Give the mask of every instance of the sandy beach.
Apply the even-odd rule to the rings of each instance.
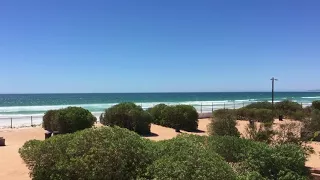
[[[44,140],[44,130],[40,127],[28,127],[30,128],[8,129],[0,129],[0,137],[4,137],[6,140],[6,146],[0,148],[0,179],[7,180],[26,180],[30,179],[27,168],[20,157],[18,151],[21,146],[27,141],[33,139]],[[174,129],[164,127],[156,125],[152,125],[151,130],[154,135],[146,138],[154,140],[158,140],[169,139],[176,136],[178,133],[175,132]],[[320,154],[319,156],[320,148],[320,143],[314,142],[310,144],[314,149],[316,153],[311,155],[306,164],[307,166],[312,167],[320,167]],[[192,134],[207,135],[207,126],[210,122],[210,119],[199,119],[199,128],[200,132]],[[249,123],[246,121],[238,121],[237,127],[241,133],[245,133],[245,126]],[[275,124],[284,123],[277,120],[276,119]],[[97,126],[101,126],[98,123]],[[188,131],[184,133],[189,133]]]

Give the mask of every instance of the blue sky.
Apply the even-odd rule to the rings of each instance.
[[[202,1],[144,0],[134,1],[130,0],[104,1],[59,0],[51,1],[36,0],[28,1],[3,0],[0,5],[0,93],[38,93],[87,92],[141,92],[228,91],[269,91],[271,83],[269,79],[273,76],[279,78],[275,88],[283,91],[320,89],[319,79],[320,75],[320,1],[282,0],[259,1],[255,0],[237,1]]]

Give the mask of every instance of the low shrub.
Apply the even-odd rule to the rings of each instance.
[[[240,108],[235,110],[236,112],[235,111],[238,120],[249,120],[254,119],[254,115],[255,109]]]
[[[44,128],[44,129],[49,131],[52,132],[57,128],[53,127],[56,125],[54,125],[55,121],[55,114],[56,114],[58,110],[49,110],[44,114],[43,119],[42,127]]]
[[[164,104],[159,104],[153,107],[148,109],[148,111],[153,117],[153,123],[156,124],[160,125],[164,123],[162,122],[163,120],[162,113],[163,113],[162,111],[168,106]]]
[[[280,124],[278,129],[277,130],[276,135],[277,133],[276,143],[279,144],[285,144],[290,143],[294,144],[301,145],[302,142],[300,138],[300,133],[302,126],[302,124],[297,122],[290,122],[286,123]]]
[[[43,118],[43,128],[49,131],[57,131],[61,134],[70,133],[72,133],[79,130],[83,130],[83,129],[92,127],[95,122],[96,122],[96,118],[87,110],[80,107],[70,107],[66,108],[57,110],[50,110],[46,112]]]
[[[273,108],[272,103],[271,103],[267,101],[263,102],[255,102],[250,104],[244,107],[247,109],[268,109],[272,110]]]
[[[320,110],[320,100],[315,100],[317,101],[313,101],[312,104],[312,108],[319,110]]]
[[[267,146],[261,143],[256,149],[249,150],[248,155],[246,159],[243,164],[249,171],[253,171],[257,172],[266,178],[271,179],[285,179],[288,177],[295,177],[298,179],[307,179],[310,174],[305,166],[306,158],[302,149],[298,145],[286,144],[273,147],[271,146]]]
[[[279,102],[275,103],[275,108],[279,114],[283,115],[287,117],[291,117],[293,113],[297,111],[301,111],[303,109],[301,105],[299,103],[288,100],[286,100]]]
[[[274,120],[274,114],[272,110],[268,109],[255,109],[254,111],[254,115],[255,119],[259,122],[266,123],[272,123]]]
[[[241,162],[245,160],[247,156],[247,151],[248,153],[249,149],[255,148],[255,147],[257,143],[251,140],[240,138],[233,136],[211,136],[206,140],[207,146],[208,144],[209,149],[217,153],[221,156],[228,162]]]
[[[291,114],[290,118],[294,120],[302,121],[303,120],[308,116],[308,112],[306,112],[303,110],[298,110],[300,111],[296,111]]]
[[[299,145],[289,144],[288,143],[279,145],[271,146],[262,142],[256,142],[248,139],[244,139],[230,136],[195,137],[195,135],[184,135],[177,138],[184,139],[198,147],[203,147],[209,150],[217,153],[225,159],[233,168],[238,175],[237,179],[245,179],[246,177],[250,177],[250,179],[285,179],[293,177],[296,179],[308,179],[310,172],[305,168],[306,156],[305,152]]]
[[[303,118],[310,118],[313,110],[312,106],[307,106],[303,108],[303,110],[305,117]]]
[[[320,110],[316,109],[315,108],[312,112],[311,117],[304,120],[304,126],[301,133],[301,136],[303,140],[311,140],[311,139],[315,141],[320,141],[320,136],[318,135],[315,136],[315,132],[316,132],[320,130]]]
[[[152,116],[147,112],[142,109],[142,107],[135,105],[137,104],[131,103],[120,103],[116,105],[105,110],[104,116],[103,116],[101,120],[100,119],[101,124],[111,126],[117,126],[131,130],[136,132],[140,134],[150,134],[150,129],[152,120]]]
[[[206,179],[211,180],[221,179],[232,180],[236,178],[236,176],[231,167],[225,162],[221,156],[212,151],[209,151],[203,147],[198,145],[198,143],[194,143],[188,139],[182,138],[174,138],[170,140],[162,141],[158,142],[158,158],[148,168],[146,179],[158,179],[162,180],[171,179],[175,179],[179,180],[190,179],[201,180]]]
[[[259,124],[255,123],[253,124],[248,124],[245,130],[245,136],[249,139],[260,142],[263,142],[268,144],[272,143],[276,134],[277,133],[273,130],[272,123],[261,123]]]
[[[31,178],[36,180],[51,179],[60,179],[64,180],[73,179],[137,179],[138,176],[145,173],[148,165],[152,163],[154,155],[150,150],[151,142],[128,130],[117,127],[113,128],[109,127],[103,127],[95,129],[88,129],[71,134],[55,136],[44,141],[31,140],[25,143],[19,150],[20,155],[29,168]]]
[[[255,120],[261,122],[267,123],[272,122],[274,121],[274,117],[275,115],[273,111],[269,109],[265,109],[245,108],[240,108],[236,110],[236,114],[238,119],[245,120]]]
[[[213,112],[213,117],[219,119],[226,117],[226,115],[231,115],[236,116],[236,110],[230,109],[218,109],[214,111]]]
[[[208,126],[209,134],[211,135],[215,135],[226,136],[224,135],[240,137],[240,134],[237,128],[236,127],[237,123],[236,121],[236,117],[234,113],[234,111],[226,110],[223,109],[223,110],[214,111],[212,120],[210,124]]]
[[[239,172],[239,174],[237,178],[237,180],[268,180],[268,179],[263,177],[262,175],[255,171],[251,171],[243,170],[245,172]]]
[[[188,105],[184,105],[168,106],[161,104],[158,105],[151,109],[149,109],[149,112],[154,116],[152,117],[156,118],[155,122],[163,126],[177,129],[178,130],[183,129],[181,130],[192,131],[196,131],[198,127],[198,114],[196,110],[193,106]]]
[[[179,113],[179,115],[183,117],[183,119],[181,123],[182,129],[188,131],[196,131],[198,128],[198,114],[196,110],[193,106],[189,105],[176,105],[175,108]]]

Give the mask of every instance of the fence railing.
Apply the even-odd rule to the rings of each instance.
[[[16,116],[12,115],[11,118],[9,115],[5,117],[0,117],[0,128],[6,128],[23,127],[27,127],[39,125],[42,123],[42,117],[44,117],[40,115],[36,116]],[[228,102],[214,103],[206,102],[198,104],[186,104],[194,106],[198,113],[202,114],[206,114],[210,113],[215,110],[220,109],[235,109],[243,107],[257,101],[239,101],[241,102],[236,101],[232,101]],[[306,103],[300,102],[298,103],[302,105],[300,106],[306,106],[310,104],[311,103]],[[146,109],[151,108],[149,107],[144,107],[142,103],[137,103],[137,105],[141,105],[143,109]],[[98,113],[93,113],[97,118],[98,119],[102,112]],[[157,104],[153,104],[151,107],[152,107],[156,105]],[[169,106],[173,103],[168,103]],[[184,104],[186,103],[182,103],[180,104]]]

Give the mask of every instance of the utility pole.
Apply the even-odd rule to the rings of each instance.
[[[274,104],[274,81],[278,81],[278,79],[275,79],[273,76],[270,80],[272,81],[272,107]]]

